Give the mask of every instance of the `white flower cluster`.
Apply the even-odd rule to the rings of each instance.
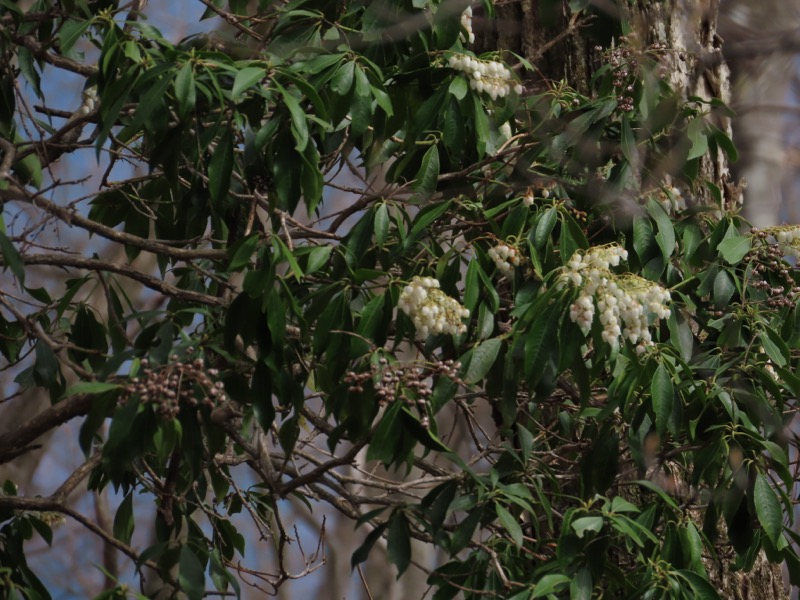
[[[507,96],[513,90],[517,94],[521,94],[523,90],[522,86],[513,79],[511,71],[502,63],[495,61],[483,61],[464,54],[453,54],[449,59],[448,63],[451,68],[464,72],[469,76],[471,89],[488,94],[493,100]]]
[[[513,277],[515,267],[520,266],[520,256],[517,249],[500,242],[497,246],[490,248],[487,254],[494,262],[498,270],[504,275],[509,278]]]
[[[473,31],[472,24],[472,16],[473,14],[471,6],[468,6],[461,16],[461,27],[465,30],[466,34],[466,39],[463,34],[461,36],[462,40],[471,44],[475,42],[475,35]]]
[[[774,236],[781,250],[786,256],[790,256],[796,258],[800,258],[800,226],[794,225],[786,225],[782,226],[771,227],[763,230],[767,233]]]
[[[650,318],[656,321],[670,317],[668,305],[671,299],[669,292],[657,284],[632,274],[616,275],[609,268],[619,265],[620,261],[627,259],[627,251],[615,244],[592,248],[585,253],[576,252],[569,260],[561,277],[562,282],[570,282],[580,289],[579,298],[570,306],[570,319],[578,324],[585,335],[590,331],[596,310],[600,312],[599,320],[603,327],[602,340],[617,348],[620,336],[637,345],[636,352],[644,352],[645,348],[653,343],[648,327]]]
[[[423,339],[430,334],[439,334],[443,333],[454,335],[466,331],[466,327],[462,322],[462,318],[469,318],[469,310],[441,291],[439,282],[435,278],[415,276],[409,284],[403,289],[398,302],[398,307],[410,317],[416,329],[419,338]]]
[[[668,188],[665,190],[660,192],[658,200],[661,205],[668,214],[673,214],[687,209],[687,205],[680,189],[674,186]]]
[[[90,114],[97,108],[98,105],[97,86],[91,86],[82,91],[82,101],[81,105],[70,117],[68,121],[69,122],[73,121]]]

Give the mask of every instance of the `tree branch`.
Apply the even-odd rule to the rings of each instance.
[[[77,395],[51,406],[38,414],[14,430],[0,436],[0,465],[8,462],[26,450],[29,445],[40,436],[54,428],[70,420],[75,417],[87,414],[92,406],[92,395]]]
[[[159,255],[179,260],[207,259],[216,260],[224,260],[227,256],[227,251],[209,248],[201,249],[193,249],[177,248],[158,241],[146,239],[105,226],[97,222],[82,216],[73,209],[62,207],[40,196],[27,195],[20,198],[19,192],[5,196],[12,188],[8,190],[0,191],[0,199],[24,200],[52,215],[69,225],[73,225],[112,241]]]
[[[221,306],[228,303],[222,298],[188,290],[180,289],[157,278],[146,274],[128,265],[123,265],[97,259],[92,259],[69,255],[49,254],[34,254],[20,256],[25,265],[41,265],[71,267],[100,272],[112,272],[137,281],[141,283],[146,287],[167,296],[190,302],[194,302],[212,306]],[[4,259],[0,256],[0,265],[5,265]]]

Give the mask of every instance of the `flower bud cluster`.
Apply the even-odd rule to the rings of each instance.
[[[511,71],[501,62],[480,60],[464,54],[453,54],[449,59],[448,63],[451,68],[464,72],[469,76],[471,89],[488,94],[493,100],[504,97],[510,94],[512,90],[517,94],[521,94],[523,90],[522,86],[513,79]]]
[[[790,256],[797,258],[800,254],[800,226],[777,226],[760,230],[752,227],[753,246],[742,259],[751,265],[753,276],[749,284],[756,289],[764,292],[766,305],[771,308],[795,308],[800,297],[800,288],[795,281],[792,267],[783,257]],[[771,235],[778,243],[771,243],[767,241]]]
[[[373,390],[370,396],[376,398],[380,406],[385,406],[398,400],[404,403],[410,408],[416,408],[420,416],[420,424],[426,428],[430,426],[429,413],[429,400],[433,393],[433,385],[436,378],[445,377],[459,385],[465,385],[458,374],[461,363],[451,359],[429,363],[412,362],[408,363],[391,362],[384,355],[376,361],[371,361],[369,371],[349,371],[345,376],[344,381],[349,384],[348,393],[363,393],[371,382]]]
[[[472,7],[468,6],[461,16],[461,25],[466,35],[466,37],[463,32],[460,37],[465,42],[471,44],[475,42],[475,35],[472,26],[472,18],[473,14]]]
[[[657,321],[669,317],[670,313],[668,306],[671,298],[669,292],[657,284],[632,274],[618,275],[609,270],[627,258],[627,251],[615,244],[592,248],[586,252],[577,252],[569,260],[561,277],[561,283],[569,282],[581,290],[579,296],[570,308],[570,319],[577,324],[586,335],[590,331],[595,315],[599,311],[599,321],[603,327],[602,340],[617,348],[621,337],[637,345],[637,352],[643,352],[648,345],[652,345],[652,337],[648,328],[650,319]]]
[[[524,206],[529,207],[533,206],[535,202],[536,196],[546,199],[550,198],[551,192],[548,187],[543,187],[535,191],[533,188],[528,188],[523,196],[522,201]]]
[[[142,359],[140,374],[132,378],[122,393],[120,401],[124,403],[132,396],[137,396],[143,404],[152,404],[161,418],[172,419],[178,416],[182,407],[195,407],[199,405],[211,408],[227,400],[223,383],[215,378],[219,375],[217,369],[205,367],[203,359],[198,357],[189,362],[178,359],[178,355],[172,355],[170,364],[153,369],[147,359]],[[189,354],[194,351],[190,347]]]
[[[673,186],[661,191],[658,195],[658,200],[661,205],[668,214],[673,214],[687,209],[687,204],[679,188]]]
[[[781,250],[785,256],[790,256],[796,258],[800,258],[800,226],[796,225],[785,225],[781,226],[777,226],[764,229],[762,233],[774,236]]]
[[[469,318],[469,310],[440,290],[440,283],[435,278],[415,276],[412,280],[403,290],[398,301],[398,307],[410,317],[416,329],[419,338],[423,339],[430,334],[449,334],[454,335],[466,331],[466,326],[462,322],[462,318]]]
[[[517,267],[521,264],[520,256],[516,248],[500,243],[497,246],[490,248],[487,254],[494,262],[498,270],[505,276],[510,278],[513,277],[515,267]]]

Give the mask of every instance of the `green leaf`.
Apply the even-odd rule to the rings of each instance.
[[[783,514],[781,508],[780,502],[769,481],[762,473],[758,473],[755,481],[753,493],[753,500],[758,520],[773,545],[777,545],[783,529]]]
[[[661,363],[656,370],[651,385],[651,392],[657,432],[662,436],[667,429],[667,426],[673,412],[673,405],[675,400],[673,384],[670,376],[665,366]]]
[[[402,434],[401,421],[402,423],[401,408],[401,402],[396,402],[389,406],[386,410],[381,421],[378,426],[367,450],[367,460],[378,460],[386,465],[391,464],[394,460],[398,443]]]
[[[664,502],[673,509],[678,511],[679,507],[675,500],[671,497],[659,486],[648,480],[638,480],[633,482],[643,487],[656,494]]]
[[[397,511],[391,518],[387,540],[388,557],[390,562],[396,565],[398,572],[398,579],[406,570],[410,564],[411,556],[410,531],[408,520],[403,512]]]
[[[230,129],[225,129],[222,135],[219,139],[215,148],[208,166],[209,192],[213,203],[219,205],[225,198],[230,188],[234,162],[233,136]]]
[[[633,220],[633,246],[641,263],[644,265],[650,256],[649,250],[655,239],[652,226],[650,220],[643,216],[636,216]]]
[[[228,252],[231,257],[227,270],[231,272],[240,270],[250,264],[251,259],[257,248],[260,237],[256,232],[247,237],[239,240],[236,244],[228,249]]]
[[[719,309],[725,308],[729,303],[736,290],[734,283],[731,276],[725,269],[718,271],[713,283],[713,298],[715,307]]]
[[[72,49],[77,41],[81,38],[92,24],[92,21],[77,21],[72,19],[68,19],[60,26],[57,35],[59,42],[59,52],[64,55],[71,58],[73,56]]]
[[[416,175],[412,189],[416,193],[414,197],[415,201],[420,201],[428,199],[436,189],[440,170],[440,162],[438,145],[433,144],[424,155],[419,169]]]
[[[721,600],[716,590],[709,581],[696,573],[688,570],[678,570],[678,575],[687,581],[691,587],[693,592],[692,600]]]
[[[448,88],[448,92],[453,95],[456,99],[461,100],[465,97],[468,90],[468,86],[466,78],[460,74],[456,74],[453,78]]]
[[[58,360],[55,354],[48,344],[40,339],[36,344],[35,349],[34,379],[37,384],[48,388],[53,386],[57,383],[60,372]]]
[[[557,314],[558,306],[550,305],[543,310],[539,310],[532,322],[529,330],[524,335],[524,373],[530,386],[536,386],[543,374],[544,366],[551,356],[557,349],[557,345],[553,344],[557,329],[559,319]]]
[[[588,568],[584,567],[577,572],[570,583],[570,600],[591,600],[592,597],[593,585],[591,573]]]
[[[499,338],[493,338],[480,343],[472,349],[471,357],[464,380],[468,384],[475,384],[483,380],[496,360],[499,351],[502,345],[502,340]]]
[[[0,250],[3,260],[3,267],[9,267],[21,286],[24,286],[25,275],[24,264],[20,255],[11,241],[1,230],[0,232]]]
[[[701,118],[696,118],[689,123],[687,130],[687,135],[691,145],[689,152],[686,159],[688,161],[703,156],[708,150],[708,139],[706,135],[706,126],[705,121]]]
[[[189,600],[200,600],[204,597],[205,585],[204,569],[202,564],[198,558],[187,545],[181,547],[179,558],[179,563],[178,584]]]
[[[341,96],[347,95],[352,88],[354,82],[355,62],[349,61],[340,66],[330,83],[330,88],[337,94]]]
[[[638,156],[638,151],[636,139],[631,126],[629,117],[625,116],[622,121],[621,132],[621,147],[623,154],[630,165],[636,167],[639,161]]]
[[[282,259],[285,259],[288,263],[293,274],[298,281],[304,277],[304,274],[292,251],[288,247],[279,236],[273,236],[273,246],[276,250],[276,254]]]
[[[382,535],[389,525],[389,523],[387,522],[380,525],[374,529],[366,536],[365,540],[360,547],[356,549],[351,558],[351,568],[353,568],[367,560],[369,553],[375,543]]]
[[[542,577],[536,584],[532,594],[530,597],[532,599],[541,598],[558,591],[564,588],[566,584],[570,582],[570,578],[561,574],[549,574]]]
[[[305,272],[307,274],[311,274],[315,273],[326,264],[332,251],[332,247],[328,245],[315,247],[309,254]]]
[[[463,549],[470,543],[473,534],[480,521],[482,512],[481,508],[475,507],[469,514],[456,528],[451,538],[449,550],[451,556],[455,555]]]
[[[295,149],[299,152],[303,152],[309,140],[309,135],[306,116],[298,101],[295,97],[276,82],[274,82],[275,87],[279,90],[283,98],[284,102],[290,113],[291,119],[291,130],[296,143]]]
[[[729,136],[723,131],[713,124],[709,123],[708,126],[712,138],[727,155],[730,162],[736,162],[739,156],[735,145]]]
[[[520,548],[523,542],[523,533],[519,523],[515,517],[503,506],[500,504],[496,504],[495,508],[499,521],[503,527],[511,536],[516,546]]]
[[[751,238],[746,236],[738,236],[724,239],[717,247],[719,255],[727,262],[732,265],[739,263],[747,252],[751,250]]]
[[[193,64],[190,62],[186,62],[176,75],[174,85],[179,114],[183,119],[194,109],[196,98],[196,90],[193,69]]]
[[[602,530],[604,523],[604,518],[601,516],[589,516],[576,519],[571,523],[571,527],[575,532],[578,538],[583,538],[587,531],[596,533]]]
[[[241,94],[252,86],[264,79],[266,73],[265,69],[257,67],[247,67],[237,72],[231,92],[232,101],[238,101]]]
[[[549,207],[542,215],[539,219],[535,228],[534,241],[533,243],[537,250],[542,250],[545,246],[550,237],[558,218],[558,210],[554,207]],[[569,257],[563,257],[568,260]]]
[[[133,510],[133,492],[129,492],[125,497],[118,508],[114,519],[113,528],[113,533],[114,537],[125,544],[130,544],[135,525]]]
[[[655,237],[662,254],[665,263],[668,262],[675,248],[675,234],[673,224],[671,219],[664,209],[653,197],[647,200],[646,208],[651,217],[655,220],[658,227],[658,231]]]
[[[383,202],[377,206],[375,211],[374,232],[376,242],[381,248],[385,245],[388,235],[390,223],[387,204]]]
[[[760,340],[765,352],[774,363],[780,367],[785,367],[789,359],[789,349],[777,333],[770,329],[766,329],[759,334],[759,340]]]

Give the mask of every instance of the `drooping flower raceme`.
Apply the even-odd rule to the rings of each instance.
[[[643,352],[647,346],[653,344],[649,326],[651,320],[656,321],[670,317],[668,305],[671,299],[668,291],[655,283],[630,273],[619,275],[611,271],[611,267],[619,266],[621,260],[627,259],[627,251],[616,244],[610,244],[575,253],[568,262],[560,278],[562,284],[570,283],[580,290],[578,298],[570,307],[570,317],[587,335],[597,312],[599,312],[599,320],[603,327],[601,335],[604,341],[615,347],[619,347],[619,338],[622,337],[637,345],[637,352]]]
[[[675,214],[676,212],[685,211],[687,208],[687,204],[685,199],[682,194],[681,190],[677,187],[671,186],[660,191],[657,198],[661,205],[668,214]]]
[[[473,11],[471,6],[468,6],[462,14],[461,17],[461,25],[466,33],[466,38],[463,33],[461,37],[464,42],[471,44],[475,42],[475,35],[473,31],[472,24]]]
[[[489,249],[487,253],[489,257],[493,260],[496,266],[501,273],[507,277],[513,277],[515,267],[520,266],[520,256],[517,249],[501,243],[496,246]]]
[[[418,338],[423,339],[430,334],[439,334],[443,333],[454,335],[466,331],[466,326],[461,319],[469,317],[469,310],[464,307],[456,300],[448,296],[439,289],[440,285],[436,278],[415,276],[409,284],[405,286],[398,301],[398,307],[411,318],[417,331]]]
[[[522,86],[513,79],[511,71],[501,62],[480,60],[464,54],[453,54],[448,61],[449,66],[454,69],[462,71],[468,75],[471,89],[486,93],[494,100],[499,97],[505,97],[513,90],[516,94],[521,94],[523,90]]]

